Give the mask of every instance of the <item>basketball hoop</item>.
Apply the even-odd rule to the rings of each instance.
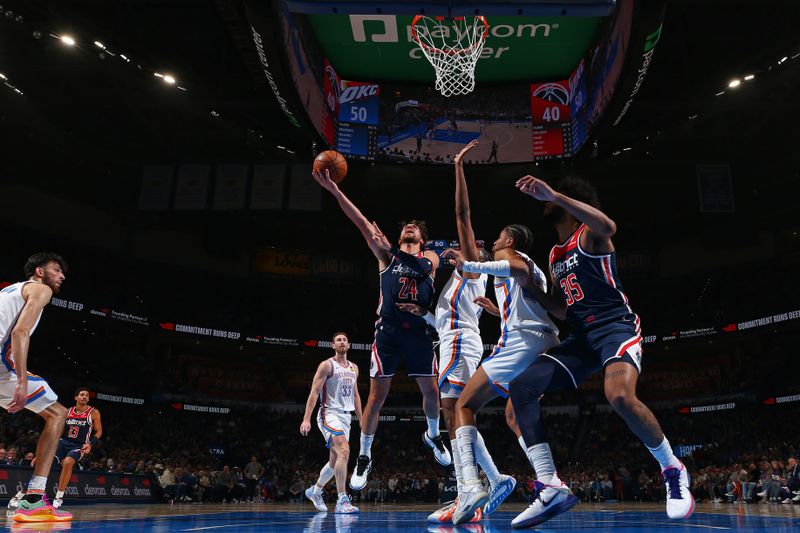
[[[436,77],[435,87],[444,96],[463,95],[471,92],[475,86],[475,68],[484,46],[490,28],[485,17],[479,15],[471,17],[460,16],[449,19],[441,16],[433,17],[418,15],[412,21],[411,31],[413,40],[418,43],[426,57],[435,69]]]

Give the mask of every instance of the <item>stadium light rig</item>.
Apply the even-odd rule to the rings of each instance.
[[[735,80],[730,81],[728,85],[729,88],[734,88],[738,87],[741,83],[741,80],[737,79],[733,79]]]
[[[68,46],[73,46],[77,43],[76,42],[74,38],[68,35],[63,35],[59,37],[59,38],[63,44],[67,45]]]

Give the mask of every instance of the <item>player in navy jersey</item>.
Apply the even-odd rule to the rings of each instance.
[[[380,291],[374,343],[372,348],[370,372],[370,392],[363,414],[361,429],[360,450],[355,469],[350,479],[350,487],[359,491],[366,486],[368,474],[371,468],[371,448],[381,408],[390,390],[391,381],[403,358],[408,376],[415,377],[423,396],[422,405],[428,424],[425,443],[432,448],[437,462],[445,466],[450,464],[451,457],[439,433],[439,395],[434,362],[433,344],[426,332],[426,323],[423,318],[398,308],[398,303],[414,303],[428,310],[432,306],[434,294],[433,281],[439,259],[437,253],[423,250],[426,234],[425,222],[416,220],[403,223],[397,245],[391,244],[375,223],[368,220],[331,179],[326,169],[325,174],[315,171],[313,175],[316,181],[334,197],[344,213],[358,228],[377,260],[380,280]]]
[[[57,493],[52,505],[57,508],[63,504],[64,493],[70,480],[74,466],[87,456],[102,436],[102,424],[100,411],[89,405],[90,394],[88,388],[82,387],[74,392],[75,406],[70,408],[65,423],[65,429],[57,450],[55,456],[61,467]]]
[[[553,295],[533,288],[530,293],[561,319],[567,319],[571,329],[570,334],[562,343],[541,356],[511,383],[510,394],[528,452],[529,459],[543,488],[532,504],[511,522],[514,527],[532,527],[570,509],[578,500],[558,477],[547,439],[539,403],[543,394],[549,391],[577,386],[590,375],[602,370],[604,374],[604,390],[609,403],[648,448],[661,465],[667,490],[667,513],[670,518],[687,518],[695,510],[687,470],[674,454],[655,416],[636,396],[636,384],[641,371],[642,343],[639,317],[632,311],[617,272],[615,248],[611,239],[616,231],[616,224],[600,210],[596,192],[586,181],[570,178],[562,181],[557,191],[544,182],[531,176],[525,176],[515,183],[520,191],[546,203],[544,217],[553,224],[561,244],[554,246],[549,256]]]

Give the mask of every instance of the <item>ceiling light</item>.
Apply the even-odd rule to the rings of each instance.
[[[715,94],[715,96],[720,96],[726,93],[725,92],[724,90],[722,91],[721,91]]]
[[[97,41],[94,41],[94,45],[99,48],[101,49],[105,49],[105,45],[101,42]]]
[[[65,44],[69,46],[73,46],[76,44],[75,39],[71,37],[72,36],[64,35],[60,37],[60,40]]]
[[[748,75],[747,74],[744,78],[745,81],[749,81],[754,79],[754,75],[752,74]]]
[[[738,87],[741,83],[741,80],[737,79],[733,79],[735,80],[730,81],[728,85],[729,88],[734,88]]]
[[[630,147],[626,147],[622,149],[624,150],[622,151],[629,151],[633,149]]]
[[[175,84],[176,81],[175,78],[169,75],[164,75],[163,79],[164,81],[165,82],[169,84]]]
[[[127,61],[131,61],[123,54],[120,54],[120,56],[123,60]]]
[[[5,75],[1,73],[0,74],[0,79],[6,80],[7,79]]]
[[[780,65],[781,64],[788,60],[788,58],[789,57],[785,56],[780,60],[779,60],[778,64]]]
[[[154,76],[161,78],[165,77],[161,74],[157,72],[154,72]]]

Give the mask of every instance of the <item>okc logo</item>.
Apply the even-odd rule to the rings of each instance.
[[[534,96],[548,101],[565,105],[569,105],[570,96],[569,91],[559,84],[555,83],[546,83],[538,87],[534,92]]]

